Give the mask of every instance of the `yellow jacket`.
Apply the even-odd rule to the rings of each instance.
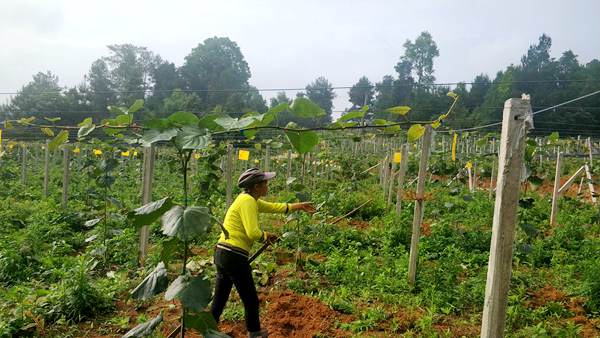
[[[258,213],[286,213],[289,209],[288,203],[273,203],[264,201],[260,199],[256,200],[250,195],[246,193],[240,193],[227,211],[225,217],[223,225],[228,232],[229,238],[225,239],[225,233],[221,233],[218,243],[239,248],[248,253],[256,240],[263,241],[266,239],[266,233],[262,231],[258,223]]]

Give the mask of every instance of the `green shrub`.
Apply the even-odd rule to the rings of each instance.
[[[51,292],[44,307],[45,312],[44,314],[49,320],[54,321],[60,319],[77,322],[90,318],[109,309],[111,305],[111,299],[90,280],[89,271],[89,262],[81,261],[71,270],[69,275]]]

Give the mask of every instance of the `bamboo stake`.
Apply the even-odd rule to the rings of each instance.
[[[429,158],[432,135],[432,129],[430,125],[426,125],[422,141],[421,155],[420,159],[415,204],[413,221],[412,226],[412,232],[410,253],[409,260],[409,268],[408,273],[409,285],[414,286],[416,278],[416,273],[418,257],[418,247],[420,236],[420,230],[424,214],[424,193],[427,170],[427,163]]]

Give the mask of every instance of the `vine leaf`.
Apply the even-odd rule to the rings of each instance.
[[[169,141],[173,138],[177,136],[177,129],[168,129],[164,130],[154,129],[150,129],[145,132],[140,140],[141,145],[147,147],[151,146],[154,143],[161,141]]]
[[[364,118],[366,111],[359,110],[357,111],[351,111],[341,116],[337,121],[337,122],[341,122],[346,121],[353,119],[360,119]]]
[[[326,115],[325,114],[325,111],[318,105],[312,101],[306,98],[299,97],[294,100],[290,108],[291,112],[295,115],[299,117],[306,118],[312,118]]]
[[[386,109],[385,111],[389,113],[404,116],[411,110],[411,107],[407,106],[396,106]]]
[[[132,297],[139,300],[146,300],[164,291],[167,287],[168,282],[167,277],[167,271],[164,263],[160,262],[152,272],[133,290],[131,292]]]
[[[149,321],[140,324],[135,327],[131,330],[126,333],[122,338],[131,338],[146,337],[151,335],[154,330],[163,320],[162,312],[158,316]]]
[[[167,117],[167,121],[172,124],[183,126],[188,125],[197,125],[199,121],[199,118],[194,114],[190,112],[186,112],[180,111],[182,112],[176,112]]]
[[[144,100],[142,99],[137,99],[127,110],[125,113],[126,114],[131,114],[136,112],[143,108],[144,104]]]
[[[204,149],[209,146],[210,140],[210,136],[207,132],[207,130],[191,125],[186,125],[179,131],[177,135],[175,140],[177,145],[182,149],[187,150],[197,150]]]
[[[319,137],[318,134],[312,131],[292,131],[286,130],[285,133],[289,141],[297,152],[300,154],[303,154],[311,151],[315,145],[317,145],[319,141]],[[297,127],[296,123],[290,122],[285,128],[293,128]]]
[[[425,127],[424,127],[420,124],[413,124],[409,129],[407,133],[407,136],[408,142],[413,142],[421,138],[423,135],[425,131]]]
[[[81,128],[78,131],[78,138],[82,138],[90,134],[96,127],[91,118],[86,118],[86,119],[77,125]]]
[[[210,301],[211,297],[211,286],[209,281],[200,276],[194,277],[187,275],[181,275],[175,280],[174,280],[168,288],[165,294],[165,300],[169,301],[178,298],[186,309],[190,309],[199,312],[203,311]]]
[[[161,216],[172,207],[172,201],[170,197],[166,197],[157,201],[152,202],[142,206],[134,210],[127,215],[133,221],[133,225],[137,227],[152,224],[155,220]]]
[[[176,237],[183,241],[185,241],[207,234],[212,223],[208,208],[204,207],[196,206],[189,207],[184,210],[181,206],[176,206],[163,215],[162,220],[162,233],[171,237]]]
[[[55,150],[61,145],[67,142],[68,140],[69,135],[68,131],[64,130],[63,130],[61,131],[60,131],[58,135],[57,135],[50,141],[48,146],[50,151],[51,150]]]
[[[41,127],[41,131],[47,136],[52,137],[55,135],[53,130],[49,128],[45,127],[44,127],[42,129]]]
[[[218,334],[222,333],[215,331],[217,328],[217,324],[213,317],[211,313],[207,311],[195,312],[187,311],[185,315],[185,319],[186,327],[194,328],[195,329],[202,333],[204,337],[230,337],[226,335],[206,335],[211,333],[214,332]]]

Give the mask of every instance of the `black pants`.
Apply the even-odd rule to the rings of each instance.
[[[259,310],[259,302],[252,275],[251,268],[248,262],[248,258],[240,254],[219,248],[215,249],[214,260],[216,267],[216,281],[214,297],[211,306],[211,312],[218,324],[221,315],[229,297],[233,284],[236,288],[244,305],[246,327],[249,332],[253,332],[260,331]]]

